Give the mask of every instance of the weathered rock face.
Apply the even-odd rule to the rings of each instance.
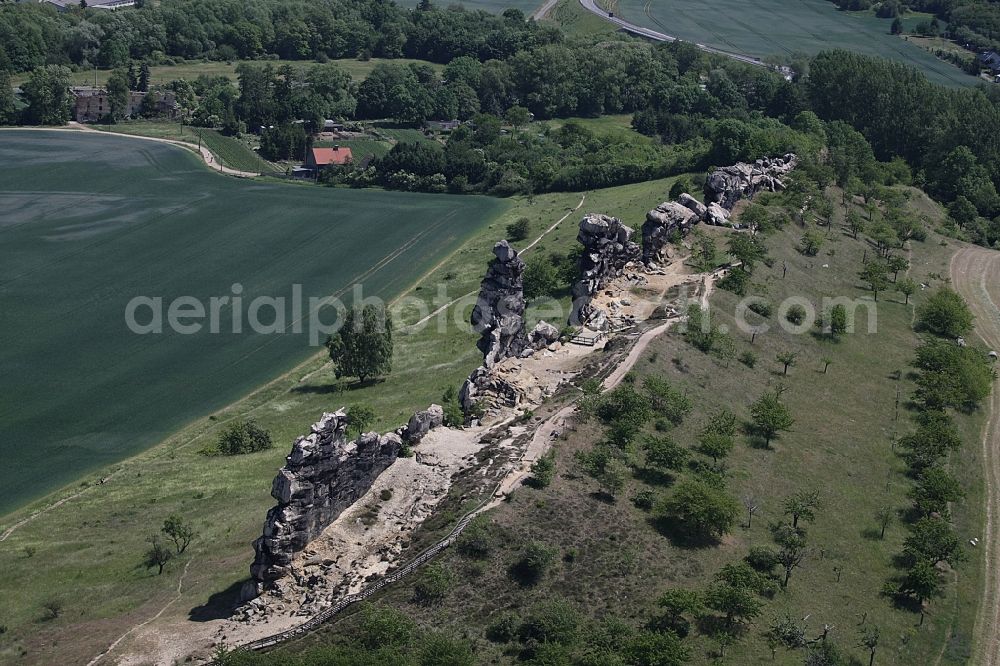
[[[717,203],[727,211],[731,211],[738,200],[751,198],[759,191],[779,191],[785,188],[782,177],[797,166],[797,157],[791,153],[778,158],[766,158],[758,160],[752,164],[742,163],[716,169],[706,181],[705,194],[707,203]]]
[[[508,357],[518,357],[529,345],[524,322],[525,300],[523,294],[523,276],[525,264],[516,251],[504,240],[494,246],[495,259],[490,263],[487,273],[482,283],[477,303],[472,313],[471,322],[481,337],[476,346],[484,353],[484,367],[491,368],[496,363]]]
[[[369,432],[350,442],[345,435],[347,414],[342,410],[334,413],[327,413],[312,426],[310,434],[296,440],[284,466],[274,479],[271,494],[279,503],[268,511],[262,536],[254,542],[255,559],[251,569],[255,590],[244,590],[244,599],[254,596],[266,585],[285,575],[295,553],[302,550],[344,511],[365,494],[377,477],[396,460],[403,442],[395,432],[384,435]]]
[[[676,233],[686,233],[690,226],[700,221],[701,217],[697,211],[679,202],[665,202],[648,212],[642,231],[643,242],[642,247],[642,261],[647,264],[662,261],[661,253],[672,235]],[[687,195],[692,202],[697,203],[693,198]]]
[[[701,203],[688,193],[681,194],[675,202],[664,202],[649,212],[642,229],[643,239],[642,257],[645,264],[651,266],[661,261],[668,240],[675,231],[685,233],[695,224],[702,222],[718,226],[733,226],[730,217],[733,206],[740,200],[751,198],[760,191],[777,191],[784,188],[782,177],[797,165],[797,157],[792,153],[779,158],[764,158],[752,164],[741,163],[717,169],[709,177],[705,185],[706,204]]]
[[[403,440],[408,444],[414,444],[419,442],[430,430],[443,424],[444,420],[444,413],[443,408],[439,405],[433,404],[426,410],[416,412],[410,419],[402,433]]]
[[[600,313],[595,312],[590,303],[593,295],[611,280],[620,276],[628,265],[641,259],[641,251],[638,245],[631,240],[634,231],[616,218],[599,214],[588,214],[580,223],[578,240],[585,248],[580,260],[580,278],[573,288],[573,311],[570,318],[570,324],[602,328],[607,324]]]

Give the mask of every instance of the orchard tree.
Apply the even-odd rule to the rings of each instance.
[[[891,255],[887,260],[887,270],[893,273],[893,283],[897,283],[898,273],[901,271],[906,271],[909,267],[909,261],[904,257],[897,255]]]
[[[767,251],[757,236],[746,233],[734,233],[730,238],[728,245],[728,252],[741,263],[741,269],[746,273],[752,273],[757,262],[764,261],[767,256]]]
[[[863,232],[865,228],[865,220],[857,211],[851,210],[847,215],[847,224],[850,229],[854,239],[858,238],[859,233]]]
[[[757,430],[765,439],[766,446],[770,446],[771,441],[781,432],[789,430],[794,422],[786,406],[782,403],[778,392],[770,392],[764,394],[750,406],[750,410],[752,421]]]
[[[816,513],[822,506],[822,502],[817,491],[799,491],[784,500],[783,505],[785,515],[791,516],[792,520],[792,527],[797,528],[800,520],[811,522],[815,521]]]
[[[904,554],[909,561],[927,563],[933,566],[941,562],[946,562],[953,567],[966,558],[961,549],[961,543],[948,522],[940,518],[924,517],[919,520],[913,525],[911,535],[904,540]]]
[[[920,605],[920,624],[924,623],[925,603],[931,599],[941,595],[942,591],[942,584],[939,572],[935,566],[925,561],[917,561],[909,568],[900,585],[900,592],[913,596]]]
[[[681,470],[688,458],[688,450],[675,443],[671,438],[664,436],[646,438],[643,447],[646,465],[662,472]]]
[[[888,506],[882,506],[875,512],[875,520],[880,529],[879,539],[884,539],[886,530],[893,522],[895,513],[892,507]]]
[[[183,519],[180,515],[171,514],[164,522],[161,532],[174,543],[177,554],[182,554],[194,538],[196,534],[192,526]]]
[[[859,646],[868,650],[870,655],[869,666],[873,666],[875,655],[880,639],[880,627],[873,625],[867,625],[862,628]]]
[[[874,298],[877,302],[878,292],[885,290],[888,286],[888,280],[886,267],[884,263],[877,261],[869,261],[862,270],[860,275],[862,280],[868,284],[868,288],[873,292]]]
[[[338,379],[345,376],[356,377],[363,383],[369,379],[390,372],[392,367],[393,343],[391,318],[383,307],[368,305],[359,313],[357,308],[350,309],[342,327],[333,335],[329,337],[326,344],[331,359],[335,365],[335,374]]]
[[[713,487],[700,480],[685,479],[677,483],[670,494],[658,503],[655,512],[662,517],[672,518],[682,523],[689,534],[698,537],[720,537],[730,531],[736,520],[740,510],[737,502],[723,491]]]
[[[904,295],[905,299],[904,304],[908,304],[909,298],[916,292],[917,286],[916,282],[911,278],[905,277],[897,281],[896,287],[898,291]]]
[[[917,309],[917,325],[938,335],[955,338],[965,335],[973,329],[973,316],[966,302],[959,294],[947,287],[942,287],[923,302]]]
[[[728,456],[732,449],[734,444],[732,436],[711,430],[706,430],[699,435],[697,445],[697,451],[709,457],[711,457],[714,463],[718,463],[718,459]]]
[[[786,589],[793,571],[800,566],[807,556],[806,539],[804,531],[786,523],[772,526],[772,535],[779,548],[775,558],[784,570],[784,577],[781,588]]]
[[[947,510],[948,504],[962,499],[965,494],[958,480],[942,467],[934,466],[925,470],[921,475],[915,486],[911,489],[909,495],[918,511],[927,516],[936,513],[944,514]]]
[[[794,366],[796,363],[798,352],[784,352],[777,354],[776,358],[779,363],[783,365],[783,374],[787,376],[789,367]]]
[[[149,538],[150,547],[146,552],[144,558],[144,563],[147,568],[157,567],[159,576],[162,572],[167,563],[173,558],[173,552],[167,547],[156,537]]]

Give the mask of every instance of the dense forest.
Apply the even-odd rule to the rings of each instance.
[[[259,132],[263,155],[271,159],[299,157],[323,119],[388,120],[414,127],[431,118],[469,120],[444,142],[401,143],[375,162],[331,169],[320,178],[326,183],[438,192],[477,192],[497,195],[590,189],[641,181],[794,151],[815,162],[815,179],[860,189],[891,181],[917,184],[949,206],[952,216],[976,242],[992,244],[1000,238],[1000,103],[995,87],[956,91],[934,85],[913,68],[846,52],[824,52],[804,65],[791,82],[776,72],[711,56],[683,43],[654,45],[622,35],[571,38],[512,9],[500,16],[426,4],[411,12],[385,0],[337,1],[303,4],[257,0],[248,3],[167,0],[157,5],[112,14],[83,10],[62,13],[37,5],[0,5],[0,42],[7,73],[0,69],[0,123],[57,124],[69,119],[68,67],[93,63],[118,66],[117,81],[126,80],[125,70],[176,56],[260,56],[262,61],[240,64],[237,84],[224,77],[172,81],[161,91],[174,93],[188,122],[232,133]],[[367,55],[415,57],[446,64],[442,73],[422,64],[379,64],[359,83],[328,58]],[[598,134],[581,124],[545,120],[631,113],[636,133]],[[25,68],[31,70],[18,110],[6,77]],[[814,159],[839,141],[852,153],[836,163]],[[316,59],[311,65],[277,67],[265,59],[276,56]]]

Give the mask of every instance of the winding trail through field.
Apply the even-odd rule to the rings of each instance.
[[[983,459],[985,467],[986,517],[983,536],[985,589],[980,604],[974,631],[975,638],[973,663],[983,666],[1000,666],[1000,565],[1000,540],[998,536],[998,521],[1000,517],[1000,455],[995,447],[1000,438],[1000,392],[995,389],[991,395],[990,411],[981,442]],[[996,305],[1000,300],[1000,252],[978,247],[969,246],[961,249],[953,255],[950,266],[950,274],[954,287],[968,303],[976,319],[976,331],[990,349],[1000,349],[1000,311]]]
[[[542,6],[533,13],[531,18],[537,21],[545,18],[558,3],[560,0],[547,0]]]

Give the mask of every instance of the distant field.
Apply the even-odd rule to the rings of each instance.
[[[616,14],[630,22],[690,41],[740,53],[761,57],[776,55],[787,56],[797,53],[814,54],[826,49],[841,48],[895,60],[919,68],[934,82],[954,86],[970,86],[978,83],[978,79],[964,73],[953,65],[939,60],[925,50],[889,34],[890,20],[876,18],[872,13],[847,13],[838,11],[832,3],[825,0],[666,0],[615,0]]]
[[[243,287],[243,322],[251,299],[258,296],[290,297],[293,284],[301,284],[305,298],[340,293],[363,281],[365,295],[395,296],[506,207],[503,202],[484,198],[422,195],[247,182],[208,173],[195,156],[173,146],[93,133],[5,131],[0,142],[0,306],[4,319],[0,363],[0,455],[6,461],[0,473],[0,514],[157,442],[190,421],[222,407],[317,351],[302,334],[232,334],[230,306],[222,307],[222,334],[181,334],[137,335],[126,328],[125,305],[136,296],[162,297],[166,307],[176,297],[231,296],[235,282]],[[266,307],[259,319],[269,321]]]
[[[151,67],[151,83],[162,84],[177,79],[193,80],[200,75],[213,76],[224,76],[236,79],[235,69],[241,61],[224,62],[216,61],[207,62],[187,62],[182,64],[157,66]],[[420,63],[427,64],[438,70],[442,69],[441,65],[420,60],[408,59],[391,59],[372,58],[366,61],[352,59],[330,60],[345,69],[355,80],[363,79],[377,64],[385,62],[399,64]],[[97,84],[104,85],[111,74],[110,70],[75,71],[71,77],[71,85],[94,85],[96,77]],[[316,64],[312,61],[274,60],[250,61],[259,64],[268,63],[278,67],[286,64],[301,68]],[[27,80],[28,74],[18,74],[12,78],[13,84],[17,86]]]

